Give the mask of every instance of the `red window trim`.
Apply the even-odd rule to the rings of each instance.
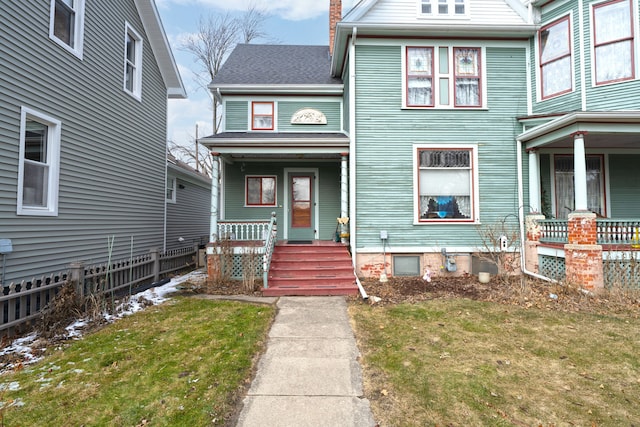
[[[253,101],[251,105],[251,130],[274,130],[275,122],[275,113],[274,115],[275,107],[274,102]],[[265,128],[255,126],[255,117],[271,117],[271,127],[263,127]],[[259,104],[269,104],[271,107],[271,115],[263,114],[255,114],[255,106]]]
[[[277,206],[277,177],[274,175],[245,175],[245,205],[253,207],[261,207],[263,206],[268,207]],[[263,180],[264,179],[274,179],[274,203],[263,203],[262,199],[263,191],[262,192]],[[260,179],[260,203],[250,203],[248,199],[249,194],[249,179]]]
[[[452,53],[453,79],[453,102],[454,108],[482,108],[483,104],[482,79],[482,49],[478,47],[453,47]],[[478,72],[477,76],[465,76],[460,78],[470,79],[474,79],[478,80],[478,105],[458,105],[456,102],[456,82],[458,78],[456,71],[456,65],[455,61],[456,55],[456,51],[461,49],[472,50],[477,51],[478,57]]]
[[[572,53],[571,34],[572,29],[570,17],[568,15],[542,27],[538,32],[537,38],[538,44],[538,58],[540,73],[539,72],[540,78],[539,87],[542,100],[546,100],[563,94],[573,92],[573,77],[571,80],[571,87],[566,90],[550,94],[544,94],[544,76],[543,69],[545,66],[558,61],[567,57],[570,57],[570,64],[572,65],[573,51]],[[542,50],[541,35],[543,31],[559,24],[564,21],[568,21],[568,44],[569,48],[567,54],[553,58],[545,62],[542,61]],[[573,70],[572,66],[571,70]]]
[[[635,79],[635,62],[634,43],[635,33],[633,15],[633,5],[632,1],[626,0],[612,0],[606,2],[600,3],[593,6],[592,11],[592,22],[593,32],[592,36],[593,46],[593,64],[594,72],[593,76],[596,86],[631,80]],[[630,36],[626,38],[618,39],[599,44],[596,43],[596,37],[597,25],[595,15],[596,9],[609,6],[615,3],[625,2],[628,1],[630,11],[629,15],[630,23]],[[596,49],[599,47],[619,43],[625,41],[630,41],[631,61],[630,67],[631,69],[631,77],[603,81],[601,82],[597,81],[597,60]]]
[[[434,107],[436,95],[435,90],[435,83],[434,68],[435,50],[433,46],[406,46],[405,51],[405,69],[406,79],[405,98],[407,107]],[[432,96],[432,100],[431,104],[409,104],[409,81],[410,77],[429,77],[431,80]],[[431,58],[432,56],[430,74],[429,76],[417,75],[410,75],[409,54],[409,49],[427,49],[431,51]]]
[[[475,200],[476,196],[475,191],[475,170],[476,166],[474,162],[474,151],[478,148],[468,147],[458,147],[436,146],[430,148],[422,147],[416,149],[418,154],[416,165],[416,173],[418,177],[418,183],[417,187],[418,195],[418,207],[417,205],[418,214],[417,218],[419,223],[476,223],[476,213]],[[470,155],[470,165],[469,169],[471,182],[470,183],[470,210],[471,208],[470,218],[463,218],[459,219],[453,218],[421,218],[420,203],[420,180],[419,175],[421,170],[420,167],[420,152],[425,151],[443,151],[441,150],[464,151],[469,151]]]

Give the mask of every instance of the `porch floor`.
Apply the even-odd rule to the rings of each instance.
[[[347,249],[343,244],[330,241],[315,240],[310,242],[294,241],[282,241],[277,243],[274,250],[269,273],[268,288],[263,289],[263,296],[307,296],[330,295],[354,295],[358,293],[358,289],[350,255]]]

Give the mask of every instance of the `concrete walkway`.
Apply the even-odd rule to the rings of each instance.
[[[376,425],[367,399],[363,399],[361,368],[357,361],[358,351],[349,321],[346,300],[342,297],[282,297],[277,301],[278,312],[269,334],[266,351],[259,362],[256,376],[244,401],[244,405],[239,417],[237,426],[244,427],[258,426],[263,427],[331,427],[368,427]]]

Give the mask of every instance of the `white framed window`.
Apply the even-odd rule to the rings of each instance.
[[[176,203],[176,181],[177,181],[175,177],[168,177],[166,181],[166,202],[171,203]]]
[[[454,17],[464,17],[468,16],[468,0],[419,0],[419,14],[423,16]]]
[[[245,200],[246,206],[254,206],[258,207],[269,206],[277,206],[276,193],[276,176],[253,176],[247,175],[245,178]]]
[[[49,37],[58,44],[78,57],[82,60],[84,23],[84,10],[85,0],[51,0],[50,11],[50,20]]]
[[[251,121],[252,119],[251,128],[253,130],[274,130],[275,117],[274,116],[274,102],[251,102]]]
[[[465,145],[439,146],[426,145],[415,147],[414,159],[415,167],[415,194],[417,218],[418,223],[462,222],[467,223],[476,221],[478,211],[477,162],[477,147]]]
[[[457,47],[435,45],[431,46],[406,46],[403,50],[403,83],[404,91],[403,108],[486,108],[485,81],[485,66],[483,62],[484,48],[478,47]]]
[[[571,30],[571,23],[569,15],[562,18],[541,28],[538,34],[538,49],[539,77],[539,89],[541,98],[544,99],[570,92],[573,90],[573,72]]]
[[[23,106],[21,113],[17,200],[17,215],[57,216],[58,210],[58,199],[60,148],[61,122],[53,118]]]
[[[632,6],[630,0],[612,0],[592,5],[592,37],[593,79],[594,85],[599,85],[634,79],[634,36]]]
[[[124,90],[139,100],[141,99],[142,87],[142,71],[143,49],[143,43],[142,38],[127,22],[125,31],[124,68]]]

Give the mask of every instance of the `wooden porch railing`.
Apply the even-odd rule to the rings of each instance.
[[[629,245],[640,248],[640,220],[634,219],[601,219],[597,218],[596,222],[597,244],[604,245]],[[568,243],[568,220],[549,219],[539,221],[541,228],[541,236],[540,241],[544,243]]]
[[[268,276],[272,257],[274,248],[277,238],[277,224],[276,213],[272,211],[272,217],[269,224],[269,228],[267,232],[267,238],[265,239],[265,243],[263,259],[263,286],[265,289],[268,288]]]
[[[258,241],[265,240],[271,223],[271,220],[236,220],[232,221],[218,221],[218,237],[221,239],[226,239],[244,241]]]

